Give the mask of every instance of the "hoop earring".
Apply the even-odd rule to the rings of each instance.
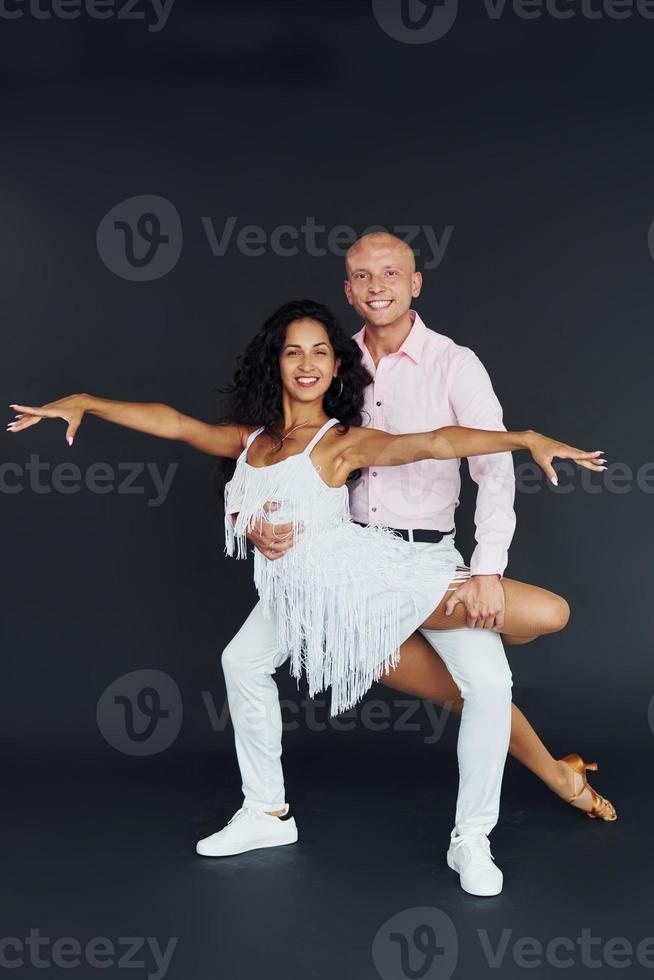
[[[342,395],[343,391],[343,381],[342,379],[339,375],[338,378],[340,382],[340,389],[338,393],[337,394],[333,396],[334,400],[338,400],[338,398]]]

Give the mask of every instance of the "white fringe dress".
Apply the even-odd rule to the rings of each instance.
[[[332,695],[330,713],[332,717],[354,706],[381,675],[399,664],[400,646],[438,605],[450,582],[463,581],[471,574],[453,545],[437,554],[427,546],[416,546],[382,525],[360,526],[350,517],[348,486],[330,487],[323,480],[309,455],[323,434],[340,420],[332,418],[317,432],[304,451],[265,467],[252,467],[247,461],[248,448],[264,426],[252,432],[236,464],[234,475],[225,488],[225,553],[231,557],[247,558],[247,533],[260,519],[293,524],[295,544],[279,558],[271,561],[254,548],[254,581],[267,619],[275,612],[279,647],[289,652],[291,673],[298,681],[304,668],[311,697],[331,685]],[[268,501],[277,501],[281,508],[266,516],[263,506]]]

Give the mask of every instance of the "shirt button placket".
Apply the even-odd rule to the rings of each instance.
[[[384,429],[383,419],[381,384],[377,383],[380,381],[380,370],[382,366],[383,358],[377,367],[373,389],[374,408],[373,409],[373,428]],[[377,514],[377,498],[376,493],[373,493],[373,479],[369,479],[369,504],[371,516]],[[379,473],[374,469],[371,473],[371,477],[376,478]]]

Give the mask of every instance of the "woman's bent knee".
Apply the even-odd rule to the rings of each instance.
[[[278,654],[271,653],[269,647],[264,646],[260,649],[250,643],[244,642],[243,638],[237,634],[224,649],[221,655],[222,668],[226,677],[249,677],[264,674],[272,675],[282,659]]]
[[[221,656],[221,663],[224,674],[229,675],[234,674],[242,664],[242,658],[239,654],[238,645],[232,641],[223,649]]]
[[[557,595],[553,595],[548,600],[541,625],[541,633],[553,633],[562,630],[568,623],[570,616],[570,607],[567,601],[562,597]]]

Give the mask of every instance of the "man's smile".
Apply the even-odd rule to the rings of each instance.
[[[394,299],[376,299],[374,300],[367,301],[367,305],[374,310],[385,310],[390,306]]]

